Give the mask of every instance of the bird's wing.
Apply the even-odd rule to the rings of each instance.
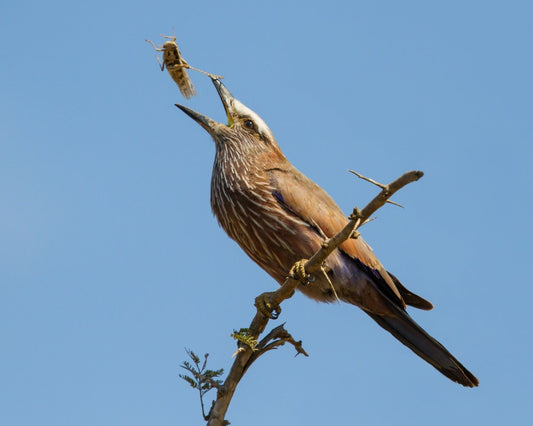
[[[296,169],[292,167],[285,166],[268,169],[267,173],[269,174],[274,191],[273,195],[283,207],[305,221],[323,237],[330,238],[340,231],[349,221],[342,211],[329,195],[321,188]],[[403,308],[407,307],[401,293],[391,277],[363,239],[360,237],[356,239],[349,239],[340,245],[340,250],[356,261],[362,269],[366,269],[369,274],[375,277],[375,283],[383,293],[389,296],[391,300]]]

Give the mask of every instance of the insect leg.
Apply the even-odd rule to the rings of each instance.
[[[161,52],[165,50],[161,47],[163,46],[158,46],[154,44],[151,40],[145,39],[146,42],[150,43],[155,50]]]
[[[165,66],[164,62],[161,62],[160,58],[156,55],[156,58],[160,66],[162,72],[164,70]]]
[[[176,37],[174,36],[167,36],[160,34],[160,36],[166,39],[168,39],[172,41],[173,42],[177,41],[176,40]]]
[[[183,64],[179,66],[196,71],[204,74],[208,76],[212,79],[221,79],[225,78],[223,76],[215,75],[205,71],[199,69],[191,66],[187,64]]]

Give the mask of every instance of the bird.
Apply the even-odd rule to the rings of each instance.
[[[219,224],[231,239],[237,243],[248,256],[280,284],[284,282],[293,263],[309,258],[319,249],[324,241],[337,233],[348,223],[348,219],[332,198],[319,186],[294,167],[282,152],[270,129],[260,116],[235,98],[219,79],[211,78],[221,100],[227,116],[228,124],[222,124],[183,105],[175,104],[209,133],[214,141],[216,150],[211,179],[211,206]],[[323,274],[316,273],[307,285],[297,286],[301,292],[312,299],[323,302],[333,302],[337,299],[359,307],[382,327],[448,378],[466,387],[477,387],[479,380],[441,344],[416,323],[407,312],[407,305],[428,311],[434,307],[430,302],[410,291],[391,273],[387,271],[361,236],[355,239],[348,239],[326,259]]]

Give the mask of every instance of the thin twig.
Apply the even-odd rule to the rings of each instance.
[[[399,207],[404,208],[404,206],[398,203],[391,200],[387,200],[386,202]]]
[[[361,179],[369,182],[377,186],[382,189],[386,188],[384,187],[386,186],[370,178],[366,177],[359,173],[353,170],[347,170],[350,172],[354,174]]]
[[[286,343],[292,344],[297,351],[296,355],[302,354],[308,357],[308,353],[303,349],[301,341],[295,341],[291,334],[284,328],[285,323],[272,329],[257,345],[254,349],[254,352],[247,365],[246,370],[249,368],[254,361],[268,351],[276,349],[280,346],[282,346]]]

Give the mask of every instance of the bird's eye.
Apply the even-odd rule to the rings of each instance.
[[[244,121],[244,125],[245,127],[250,129],[254,129],[254,124],[252,120],[247,119],[247,120]]]

